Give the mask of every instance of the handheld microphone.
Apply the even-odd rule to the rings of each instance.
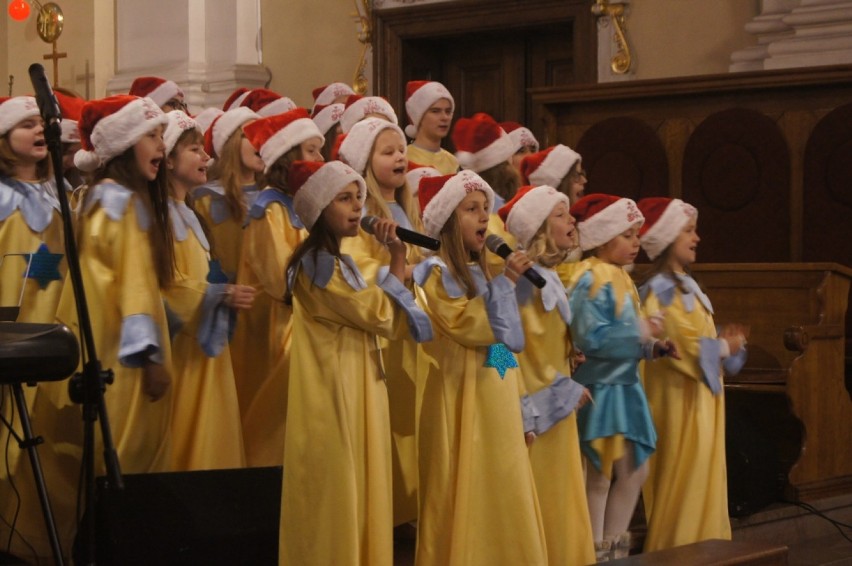
[[[397,226],[396,231],[397,237],[404,242],[414,245],[432,250],[438,250],[440,246],[439,240],[414,231]],[[360,225],[363,229],[370,234],[374,234],[373,226],[380,219],[375,216],[366,216],[361,219]]]
[[[58,128],[62,118],[58,102],[45,74],[43,65],[36,63],[29,66],[28,71],[35,93],[35,98],[45,125],[45,131],[55,126],[58,133],[62,131]]]
[[[489,234],[486,239],[486,246],[491,252],[496,254],[505,260],[513,251],[505,241],[504,239],[494,234]],[[546,281],[532,266],[521,274],[540,290],[546,285]]]

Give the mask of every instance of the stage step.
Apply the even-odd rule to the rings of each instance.
[[[730,566],[739,565],[781,566],[788,565],[788,551],[787,546],[755,542],[716,540],[709,540],[669,549],[631,556],[627,558],[610,561],[609,564],[621,566]]]

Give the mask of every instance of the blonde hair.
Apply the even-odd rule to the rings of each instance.
[[[217,164],[219,175],[218,179],[224,190],[226,202],[233,218],[241,221],[245,219],[248,207],[245,198],[241,178],[241,172],[243,167],[241,153],[241,143],[244,136],[243,129],[239,126],[224,144],[221,154],[217,160]],[[254,178],[257,182],[257,174]]]
[[[452,276],[462,284],[467,298],[471,299],[477,297],[477,289],[475,280],[468,264],[471,260],[479,265],[484,275],[489,278],[488,270],[486,265],[484,253],[468,252],[464,246],[460,224],[458,220],[457,212],[453,211],[439,233],[440,247],[437,253],[440,258],[444,260]]]
[[[571,250],[560,250],[553,239],[549,229],[549,219],[546,219],[536,232],[526,250],[529,257],[532,261],[540,263],[545,266],[552,268],[566,260]]]

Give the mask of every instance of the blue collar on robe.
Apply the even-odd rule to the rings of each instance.
[[[210,250],[209,243],[202,228],[199,220],[194,211],[189,208],[184,202],[180,202],[173,199],[169,199],[169,213],[174,235],[176,241],[185,241],[188,236],[188,229],[193,231],[196,237],[202,246],[206,251]]]
[[[540,300],[545,311],[549,312],[557,308],[563,321],[568,325],[571,321],[571,315],[567,292],[558,275],[554,270],[538,264],[535,270],[545,279],[546,284],[540,291]],[[520,277],[516,284],[516,294],[519,305],[525,305],[535,298],[535,287],[526,277]]]
[[[43,232],[50,224],[53,218],[53,211],[60,211],[60,205],[56,195],[54,181],[40,182],[29,182],[7,177],[0,177],[0,221],[5,221],[15,210],[20,210],[21,214],[29,228],[35,232]]]
[[[654,276],[639,289],[641,299],[644,303],[650,290],[658,297],[662,306],[670,306],[674,299],[677,286],[672,276],[660,273]],[[707,296],[699,287],[696,281],[691,277],[685,274],[674,274],[680,284],[687,292],[683,294],[681,300],[685,311],[691,313],[694,309],[696,297],[709,313],[713,314],[712,304]]]
[[[114,182],[103,182],[91,187],[83,213],[88,213],[97,202],[104,209],[108,217],[114,221],[120,221],[123,217],[130,201],[134,194],[132,190]],[[142,199],[134,199],[138,225],[141,231],[147,232],[151,225],[152,218]]]
[[[260,219],[264,217],[266,208],[273,202],[279,203],[287,209],[292,224],[295,228],[300,229],[306,228],[303,223],[296,213],[294,205],[293,197],[277,189],[271,188],[267,188],[259,193],[259,195],[249,210],[249,217],[255,219]]]
[[[315,259],[314,254],[310,251],[301,258],[300,266],[315,286],[325,289],[332,278],[335,270],[335,260],[339,258],[341,265],[341,272],[345,281],[354,290],[358,291],[366,288],[366,283],[351,256],[343,255],[336,257],[325,250],[319,250]],[[290,288],[292,289],[296,274],[295,270],[291,270],[289,277]]]
[[[413,278],[416,283],[421,286],[425,283],[434,267],[441,267],[442,271],[442,282],[445,290],[450,298],[456,299],[465,295],[466,291],[452,274],[444,261],[436,254],[425,259],[414,267]],[[468,264],[469,268],[476,286],[476,292],[477,296],[482,294],[486,291],[488,282],[479,265],[473,264]]]
[[[198,187],[192,192],[192,198],[196,200],[205,196],[211,196],[210,210],[211,220],[218,225],[232,218],[231,212],[225,197],[225,192],[224,188],[218,180]],[[256,185],[246,185],[243,188],[249,208],[252,206],[252,201],[255,200],[254,195],[258,194]]]

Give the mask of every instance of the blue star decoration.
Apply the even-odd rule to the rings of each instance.
[[[219,259],[213,259],[209,261],[209,271],[207,277],[207,282],[213,284],[223,284],[228,283],[228,277],[222,269]]]
[[[60,254],[51,253],[46,245],[42,243],[35,254],[29,254],[28,260],[30,261],[28,269],[24,274],[27,278],[37,281],[41,289],[44,290],[51,281],[61,280],[62,276],[59,271],[58,267],[64,255]]]
[[[508,368],[517,368],[518,364],[514,355],[503,343],[497,343],[489,346],[487,356],[484,367],[496,369],[502,380]]]

